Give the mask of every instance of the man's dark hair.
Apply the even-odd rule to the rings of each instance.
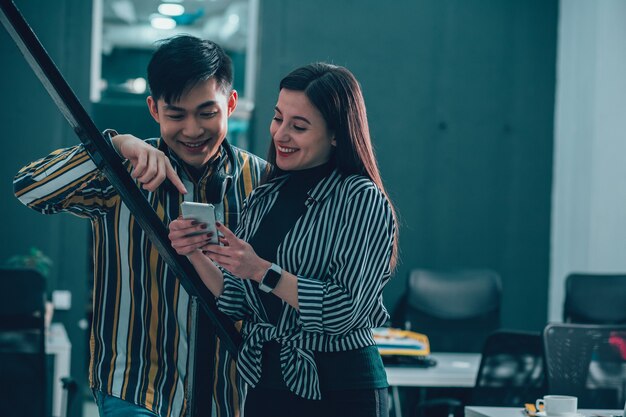
[[[147,73],[150,92],[155,101],[162,98],[169,103],[178,101],[184,93],[199,83],[214,77],[218,86],[225,94],[229,94],[232,89],[233,77],[232,61],[220,46],[214,42],[187,35],[178,35],[160,41],[158,48],[154,53],[148,65]]]

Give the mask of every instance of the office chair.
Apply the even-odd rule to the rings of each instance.
[[[47,374],[46,369],[44,312],[46,284],[45,279],[38,271],[27,269],[0,269],[0,415],[4,417],[19,417],[24,416],[45,417],[49,408],[50,400],[47,394]]]
[[[563,322],[586,324],[626,324],[626,274],[592,274],[572,273],[566,278],[565,289],[565,299],[563,311]]]
[[[505,407],[520,407],[524,404],[532,402],[546,394],[547,390],[544,372],[544,364],[542,340],[542,335],[538,333],[510,330],[497,330],[489,335],[486,340],[481,353],[481,359],[475,385],[472,390],[466,405],[471,405]],[[463,402],[455,398],[438,398],[418,404],[415,415],[432,417],[439,414],[443,416],[463,416]]]
[[[483,350],[475,387],[472,391],[470,405],[498,406],[503,407],[518,407],[526,403],[530,403],[543,396],[548,391],[544,371],[543,345],[541,333],[507,330],[499,330],[489,335],[486,341]]]
[[[427,335],[433,352],[480,352],[488,334],[497,329],[500,324],[501,280],[498,274],[489,270],[466,269],[456,270],[437,270],[415,269],[409,272],[406,289],[394,313],[393,326],[412,330]]]
[[[599,408],[620,409],[624,406],[626,387],[626,325],[599,325],[560,323],[547,325],[543,332],[548,388],[548,394],[577,395],[579,408]]]

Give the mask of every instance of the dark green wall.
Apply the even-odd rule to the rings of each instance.
[[[545,323],[548,280],[557,14],[557,0],[464,0],[400,0],[383,3],[367,0],[298,2],[283,0],[260,1],[260,51],[254,131],[256,154],[265,155],[270,120],[280,78],[296,66],[320,59],[348,66],[361,81],[366,98],[372,133],[383,176],[401,216],[401,265],[385,293],[387,305],[393,307],[402,290],[408,270],[414,267],[489,266],[501,273],[504,281],[504,326],[537,330]],[[0,52],[3,64],[0,80],[0,120],[4,147],[0,169],[3,222],[0,259],[26,252],[35,245],[54,259],[53,286],[73,291],[73,310],[56,313],[55,318],[66,323],[73,346],[72,373],[83,383],[86,376],[85,333],[76,326],[85,311],[88,259],[88,222],[68,215],[42,216],[25,208],[12,197],[12,178],[20,166],[55,149],[78,141],[4,30],[0,30]],[[91,2],[68,0],[51,1],[16,1],[82,102],[88,103]],[[156,127],[150,120],[143,102],[128,110],[139,117],[110,126],[149,137]],[[95,108],[96,120],[109,120],[109,108]]]
[[[64,322],[72,344],[72,374],[83,388],[87,382],[86,332],[78,327],[79,320],[85,316],[87,300],[86,287],[91,277],[88,271],[89,254],[87,248],[89,241],[88,221],[70,215],[44,216],[26,208],[13,197],[12,179],[21,166],[58,148],[77,143],[77,139],[3,27],[0,30],[0,55],[2,59],[0,82],[0,124],[2,128],[2,152],[0,168],[0,186],[2,223],[0,245],[0,262],[15,254],[26,254],[31,247],[36,247],[52,258],[51,285],[55,289],[72,290],[72,310],[55,312],[54,320]],[[88,103],[91,19],[91,2],[82,0],[29,1],[21,0],[15,2],[59,68],[83,103]],[[82,413],[80,401],[75,401],[69,412],[69,416],[78,416]]]
[[[391,309],[402,292],[409,269],[416,267],[490,267],[501,273],[504,283],[503,326],[538,330],[545,324],[548,283],[557,17],[558,1],[444,0],[410,0],[383,2],[369,0],[297,2],[285,0],[263,0],[260,5],[260,54],[254,130],[256,153],[265,155],[269,136],[268,128],[280,78],[293,68],[318,59],[349,67],[362,83],[373,137],[383,177],[401,217],[401,263],[385,294],[386,304]]]

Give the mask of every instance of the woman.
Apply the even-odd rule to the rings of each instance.
[[[244,341],[239,353],[238,370],[249,387],[244,409],[246,417],[273,416],[386,416],[386,374],[372,336],[371,328],[383,325],[389,316],[382,302],[382,292],[396,263],[397,241],[394,210],[384,190],[372,149],[364,102],[359,84],[347,69],[323,63],[316,63],[295,70],[281,81],[278,101],[270,128],[272,140],[268,160],[276,167],[267,182],[249,196],[236,235],[219,223],[221,246],[208,244],[211,235],[189,236],[203,227],[190,220],[177,219],[170,224],[170,240],[179,254],[187,255],[207,286],[217,298],[218,308],[236,320],[244,320],[242,334]]]

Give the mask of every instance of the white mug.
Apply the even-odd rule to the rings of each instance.
[[[543,405],[543,410],[546,416],[574,416],[577,412],[577,397],[561,395],[548,395],[536,401],[536,406],[537,410],[540,410],[540,406]]]

